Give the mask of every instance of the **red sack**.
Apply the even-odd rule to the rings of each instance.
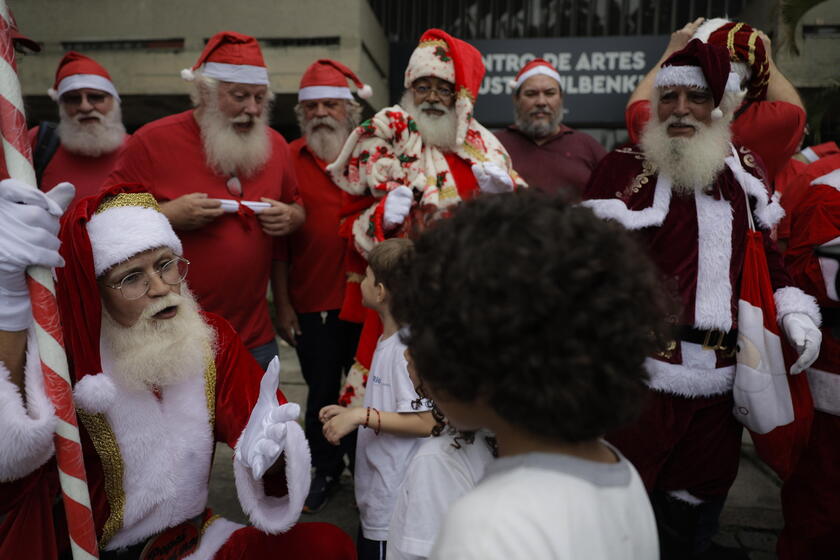
[[[791,375],[787,373],[797,357],[783,336],[778,325],[776,309],[763,242],[762,233],[752,230],[748,232],[742,274],[738,314],[738,344],[736,370],[733,390],[734,414],[749,430],[758,455],[783,479],[789,476],[808,441],[813,417],[813,407],[806,374]]]

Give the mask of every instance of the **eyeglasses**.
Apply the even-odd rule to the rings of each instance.
[[[453,90],[447,87],[433,88],[426,85],[419,85],[417,86],[411,86],[414,92],[421,96],[427,96],[433,92],[442,100],[450,100],[454,94]]]
[[[97,106],[103,104],[110,95],[106,93],[80,93],[73,92],[62,95],[60,99],[61,102],[67,105],[76,107],[81,105],[85,97],[90,105]]]
[[[112,284],[103,284],[108,288],[120,290],[121,294],[125,299],[132,300],[138,299],[144,296],[148,291],[150,287],[150,278],[146,272],[133,272],[123,277],[118,283]],[[179,285],[185,278],[188,272],[189,265],[189,261],[180,257],[176,257],[164,263],[154,271],[156,272],[163,282],[171,286]]]

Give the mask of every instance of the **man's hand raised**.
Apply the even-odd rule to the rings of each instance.
[[[182,196],[161,204],[161,211],[168,218],[174,229],[181,230],[193,230],[202,227],[220,216],[224,213],[219,200],[208,198],[207,194],[197,192]]]
[[[267,235],[274,236],[281,236],[290,234],[299,228],[303,223],[305,219],[305,213],[302,207],[296,204],[288,204],[275,200],[263,197],[261,201],[271,204],[271,207],[263,210],[256,214],[263,230]]]

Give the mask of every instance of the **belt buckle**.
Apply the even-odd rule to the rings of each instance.
[[[723,343],[726,333],[716,329],[711,329],[706,332],[702,348],[709,350],[726,350],[727,348]]]

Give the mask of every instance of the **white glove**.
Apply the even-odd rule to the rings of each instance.
[[[384,201],[385,207],[384,206],[383,224],[386,229],[392,229],[402,224],[409,213],[413,200],[413,194],[411,189],[405,186],[401,185],[388,193]]]
[[[260,394],[237,446],[235,456],[245,466],[250,468],[254,479],[260,479],[268,468],[275,463],[285,448],[287,427],[286,423],[297,419],[300,414],[300,405],[293,403],[279,404],[276,394],[279,383],[279,375],[280,367],[279,358],[275,357],[269,365],[260,383]]]
[[[511,192],[514,187],[513,181],[507,172],[494,163],[490,162],[485,162],[472,165],[472,171],[477,181],[480,190],[485,193],[496,194]]]
[[[811,318],[803,313],[793,312],[785,315],[782,319],[782,324],[788,339],[798,352],[799,356],[796,362],[791,366],[790,374],[797,374],[809,367],[818,358],[822,337],[821,332]]]
[[[59,229],[59,219],[75,195],[75,189],[71,183],[61,183],[46,194],[16,179],[0,180],[0,331],[18,331],[27,329],[31,322],[31,310],[24,270],[31,266],[58,267],[65,264],[58,252],[60,242],[57,236]]]

